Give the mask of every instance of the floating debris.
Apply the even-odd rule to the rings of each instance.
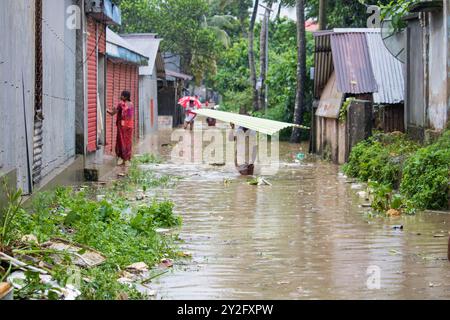
[[[160,263],[160,267],[167,268],[172,268],[173,266],[173,261],[170,259],[162,259]]]

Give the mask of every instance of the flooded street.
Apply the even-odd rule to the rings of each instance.
[[[294,163],[291,156],[300,150],[300,146],[281,143],[281,168],[278,175],[266,178],[273,186],[252,186],[247,183],[249,178],[241,177],[235,171],[222,167],[165,164],[147,166],[150,170],[184,177],[174,189],[157,195],[170,197],[176,203],[175,212],[182,216],[184,221],[180,236],[183,241],[182,249],[192,253],[192,259],[177,263],[172,272],[154,281],[153,286],[158,293],[158,299],[450,299],[450,264],[447,260],[447,247],[450,215],[443,213],[422,213],[415,216],[395,218],[369,217],[366,208],[362,208],[359,198],[344,177],[339,176],[339,167],[309,158],[301,164]],[[367,285],[369,277],[368,269],[380,271],[380,289],[374,289]],[[403,230],[394,229],[403,224]]]

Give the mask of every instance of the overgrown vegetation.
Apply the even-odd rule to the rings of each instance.
[[[106,261],[98,267],[81,270],[80,299],[142,299],[146,297],[134,288],[117,282],[120,272],[133,263],[142,262],[151,267],[164,258],[174,258],[180,255],[176,252],[177,235],[164,235],[157,232],[157,228],[173,228],[181,225],[181,218],[173,214],[174,203],[169,200],[136,201],[129,198],[144,180],[147,186],[164,186],[164,179],[157,179],[152,182],[148,175],[136,166],[133,174],[111,187],[96,189],[85,187],[77,189],[71,188],[59,188],[54,191],[37,194],[27,209],[23,209],[20,202],[20,192],[10,195],[9,205],[2,216],[2,235],[1,250],[13,256],[21,256],[25,254],[35,260],[52,266],[48,270],[53,279],[57,280],[59,285],[64,287],[71,275],[70,271],[73,266],[72,254],[62,253],[62,259],[54,260],[55,252],[43,249],[39,244],[55,239],[63,239],[75,244],[91,248],[106,256]],[[18,299],[53,299],[59,296],[41,282],[37,273],[28,271],[26,275],[25,287],[15,293]],[[0,278],[5,278],[10,273],[9,266],[0,264]],[[119,185],[127,186],[126,191],[117,192]],[[36,237],[36,241],[27,241],[23,236]]]
[[[413,213],[417,209],[446,209],[448,205],[448,191],[450,179],[450,131],[446,131],[438,141],[430,145],[422,146],[408,139],[402,134],[377,134],[354,147],[350,156],[349,162],[343,166],[343,170],[347,175],[369,183],[369,187],[372,191],[374,196],[372,206],[375,210],[382,211],[390,209],[401,209],[408,213]],[[400,193],[394,193],[396,189]]]
[[[445,208],[448,204],[448,193],[450,174],[450,131],[448,131],[435,143],[420,149],[407,160],[403,172],[403,177],[400,190],[407,197],[420,209],[440,209]]]
[[[386,134],[378,133],[367,140],[360,143],[353,148],[347,164],[343,168],[344,172],[349,176],[358,178],[363,181],[367,181],[371,180],[397,188],[399,184],[402,174],[403,165],[406,159],[420,147],[414,142],[409,140],[402,134]]]

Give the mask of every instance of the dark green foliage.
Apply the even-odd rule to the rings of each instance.
[[[344,172],[349,176],[358,178],[363,181],[367,181],[371,180],[397,188],[399,185],[402,174],[402,170],[403,164],[407,157],[413,152],[418,149],[418,145],[410,140],[406,139],[404,135],[384,134],[378,134],[361,143],[353,148],[348,163],[343,168]]]
[[[135,216],[131,219],[130,223],[132,227],[140,232],[148,232],[148,231],[158,227],[171,227],[180,226],[182,222],[180,217],[178,217],[173,214],[173,210],[174,204],[170,201],[159,202],[154,201],[151,205],[139,208]]]
[[[450,178],[450,131],[447,131],[437,142],[433,144],[421,149],[409,159],[405,164],[403,179],[401,185],[401,192],[406,196],[411,199],[418,208],[425,209],[439,209],[446,208],[448,204],[448,190]]]
[[[403,199],[402,207],[408,212],[413,212],[414,208],[423,209],[446,209],[448,205],[448,191],[450,179],[450,131],[446,131],[438,141],[422,148],[417,144],[406,139],[403,135],[389,134],[379,134],[357,145],[352,151],[349,161],[343,168],[344,172],[349,176],[358,178],[363,181],[376,181],[378,185],[382,185],[388,188],[399,188]],[[380,207],[384,207],[380,202]]]

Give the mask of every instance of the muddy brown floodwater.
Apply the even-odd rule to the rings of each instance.
[[[165,191],[159,195],[171,197],[176,205],[176,213],[182,216],[184,221],[180,234],[183,250],[193,253],[192,260],[179,261],[171,272],[152,283],[158,294],[157,299],[419,299],[450,299],[450,264],[447,260],[447,246],[450,215],[443,213],[423,213],[412,216],[396,218],[369,217],[346,179],[340,176],[338,167],[328,163],[309,159],[302,164],[294,164],[290,155],[299,151],[300,146],[281,143],[282,164],[278,175],[267,178],[273,186],[251,186],[233,170],[218,167],[167,164],[149,166],[149,170],[185,176],[174,189]],[[379,270],[379,290],[375,278]],[[403,230],[394,229],[398,225],[403,225]],[[231,183],[224,183],[224,179],[229,179]]]

